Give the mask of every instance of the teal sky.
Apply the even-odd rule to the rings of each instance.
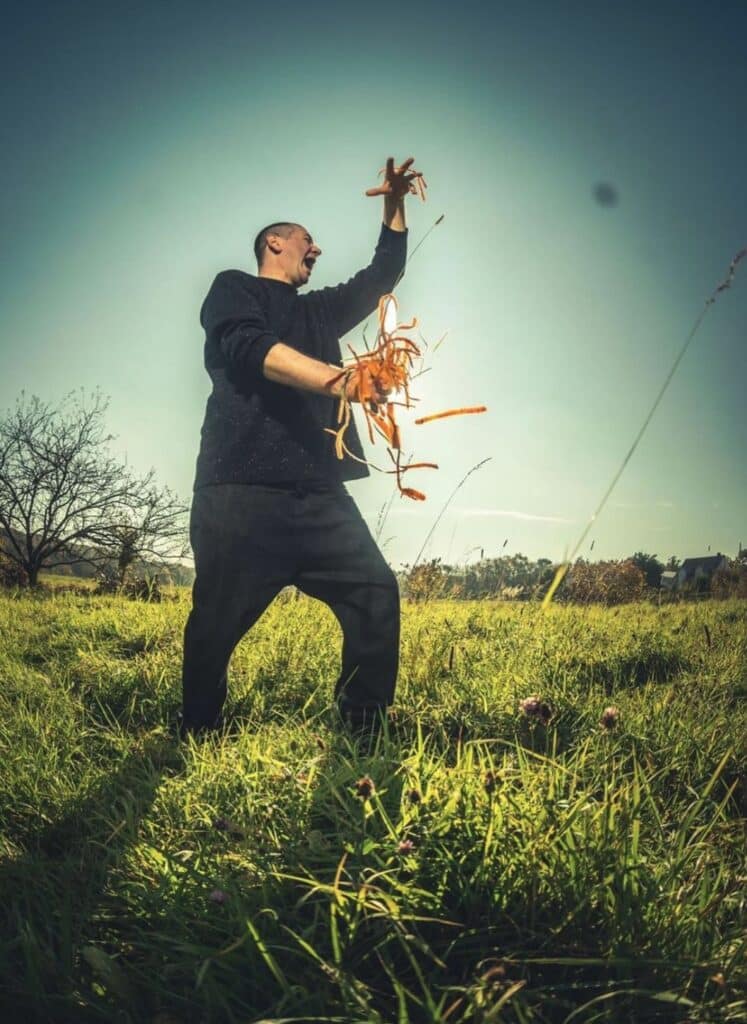
[[[215,273],[230,266],[255,271],[250,245],[258,228],[277,218],[307,225],[324,251],[312,281],[316,288],[346,278],[370,260],[381,220],[380,200],[363,197],[388,155],[415,157],[429,184],[427,203],[409,202],[410,248],[443,212],[446,218],[417,253],[397,293],[403,317],[417,316],[429,341],[450,332],[415,387],[421,414],[457,405],[487,404],[487,415],[403,428],[406,449],[441,466],[411,477],[428,502],[394,501],[381,541],[393,566],[413,559],[448,495],[476,461],[492,459],[460,489],[427,551],[453,562],[519,551],[559,559],[574,543],[622,459],[702,305],[747,239],[745,100],[747,96],[747,7],[744,3],[508,4],[451,3],[258,5],[214,3],[38,5],[11,15],[1,47],[4,75],[0,193],[5,258],[0,287],[0,409],[10,407],[22,389],[51,401],[80,386],[110,395],[109,424],[130,464],[189,496],[209,379],[203,368],[199,308]],[[593,534],[593,557],[620,557],[638,550],[682,557],[747,545],[747,337],[747,266],[711,311]],[[374,475],[349,486],[371,527],[392,490],[392,478]],[[613,186],[618,201],[605,206],[594,197],[599,182]],[[377,444],[371,460],[385,465],[385,451]]]

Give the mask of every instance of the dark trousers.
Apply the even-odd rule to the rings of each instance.
[[[369,711],[392,703],[398,667],[400,614],[398,584],[352,498],[343,486],[313,491],[302,485],[285,488],[250,484],[220,484],[199,488],[194,493],[190,522],[190,538],[195,560],[196,577],[193,587],[193,605],[184,633],[183,684],[184,727],[192,730],[217,724],[227,691],[227,669],[233,649],[283,587],[291,585],[330,606],[343,631],[342,667],[333,692],[342,713],[357,721]],[[301,642],[313,644],[313,637],[303,637]]]

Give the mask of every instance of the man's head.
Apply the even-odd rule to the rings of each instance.
[[[254,250],[257,261],[259,276],[283,281],[297,288],[307,283],[316,260],[321,254],[321,250],[314,242],[309,232],[301,225],[291,222],[276,222],[262,229],[255,238]]]

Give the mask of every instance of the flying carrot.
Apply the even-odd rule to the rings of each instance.
[[[481,413],[487,411],[487,406],[465,407],[449,410],[419,418],[414,421],[415,425],[420,425],[432,421],[456,415],[471,414]]]
[[[381,296],[378,309],[379,325],[375,347],[360,355],[349,345],[352,359],[327,383],[328,388],[344,381],[339,398],[336,430],[329,427],[322,428],[333,437],[336,457],[341,460],[346,456],[382,472],[389,472],[396,476],[397,487],[401,495],[419,501],[425,500],[425,494],[415,488],[403,486],[403,475],[411,469],[439,468],[436,464],[427,462],[402,464],[402,448],[400,428],[395,415],[395,405],[410,409],[416,400],[409,392],[414,360],[422,356],[419,346],[404,333],[417,327],[417,318],[408,323],[397,323],[397,299],[390,293]],[[347,393],[350,380],[355,381],[355,396],[363,411],[370,441],[375,443],[375,433],[384,438],[395,469],[384,470],[353,454],[345,443],[345,436],[352,421],[351,404]],[[418,424],[452,415],[485,412],[486,406],[450,410],[415,420]],[[403,393],[404,401],[389,401],[381,396],[393,393]]]

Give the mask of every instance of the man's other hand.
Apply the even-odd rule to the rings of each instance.
[[[367,190],[365,194],[369,196],[376,196],[380,195],[397,200],[404,198],[408,193],[419,194],[424,200],[426,184],[421,172],[409,170],[414,161],[414,157],[409,157],[400,167],[395,167],[394,158],[389,156],[384,173],[385,177],[381,185]]]

